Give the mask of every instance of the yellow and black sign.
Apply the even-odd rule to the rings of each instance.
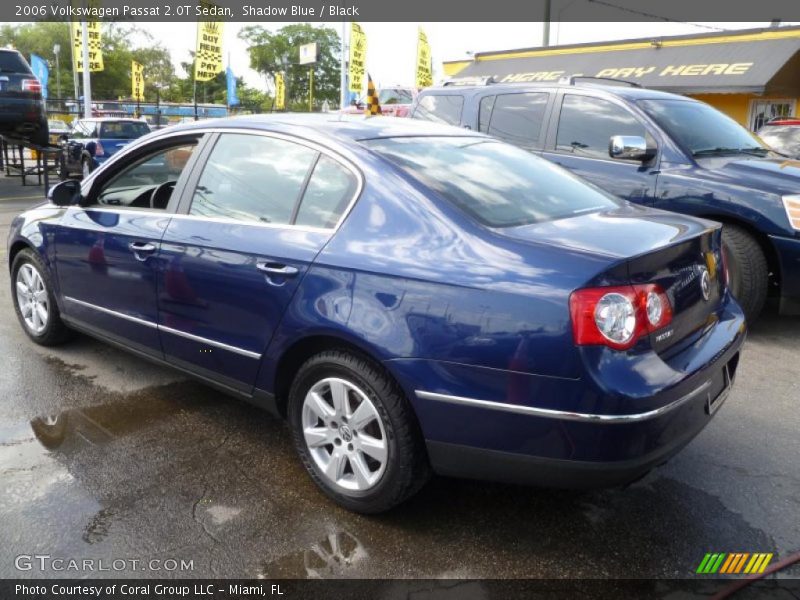
[[[219,73],[223,71],[222,42],[223,38],[223,22],[217,21],[197,22],[197,38],[195,60],[195,81],[208,81],[212,79]],[[213,7],[212,3],[200,3],[204,7]]]
[[[417,88],[427,87],[433,85],[432,70],[432,64],[430,48],[427,37],[422,28],[419,28],[418,35],[416,75],[415,80]]]
[[[131,61],[132,98],[138,102],[144,101],[144,84],[143,65],[135,61]]]
[[[275,76],[275,99],[274,104],[276,110],[285,110],[285,81],[283,73],[277,73]]]
[[[360,25],[354,22],[351,25],[349,64],[349,91],[360,93],[362,89],[366,65],[367,38]]]
[[[367,90],[368,88],[365,110],[365,115],[370,116],[381,115],[382,113],[379,101],[379,97],[374,84],[370,76],[368,74],[368,81]]]
[[[102,40],[100,22],[87,22],[87,30],[89,65],[89,72],[95,72],[103,71],[104,67],[102,49]],[[73,63],[78,72],[83,72],[83,35],[81,22],[72,22],[71,27],[72,49]]]

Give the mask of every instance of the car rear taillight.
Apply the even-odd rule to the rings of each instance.
[[[104,156],[105,152],[103,147],[99,140],[95,143],[94,156]]]
[[[655,284],[639,284],[641,285],[589,288],[574,291],[570,297],[570,312],[573,329],[573,337],[576,345],[604,345],[621,351],[633,346],[637,340],[666,326],[672,321],[672,308],[667,296],[661,287]]]
[[[42,92],[42,87],[40,82],[36,79],[23,79],[21,82],[21,90],[24,92],[39,94]]]

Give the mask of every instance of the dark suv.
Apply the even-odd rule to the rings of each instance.
[[[18,51],[10,49],[0,49],[0,134],[12,140],[44,146],[48,144],[48,126],[40,81],[34,76],[28,63]]]
[[[421,91],[412,108],[410,117],[447,123],[484,132],[529,150],[571,170],[609,192],[631,202],[717,220],[724,224],[723,234],[732,287],[750,320],[760,313],[770,291],[779,297],[781,313],[800,314],[800,164],[771,151],[755,136],[710,105],[685,97],[646,89],[624,82],[602,84],[574,78],[555,84],[525,84],[447,85]]]

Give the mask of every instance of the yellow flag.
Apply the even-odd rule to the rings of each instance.
[[[100,22],[87,22],[87,30],[89,57],[89,68],[90,72],[104,71],[104,66],[102,50],[102,42]],[[83,51],[82,22],[71,22],[71,29],[73,62],[78,72],[83,72]]]
[[[132,95],[132,99],[140,102],[144,101],[144,86],[143,65],[135,61],[132,61],[131,66]]]
[[[417,58],[416,76],[415,79],[416,83],[416,87],[421,88],[433,85],[432,74],[432,65],[430,47],[428,43],[427,37],[421,27],[418,31]]]
[[[365,71],[367,40],[366,36],[361,26],[354,22],[351,25],[349,64],[349,72],[348,74],[350,91],[360,93],[362,88]]]
[[[275,76],[275,98],[274,105],[276,110],[285,110],[285,84],[284,75],[281,73],[277,73]]]
[[[207,81],[212,79],[223,70],[222,43],[223,33],[223,22],[197,22],[197,38],[195,60],[195,81]]]

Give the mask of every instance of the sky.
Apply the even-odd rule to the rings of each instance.
[[[421,26],[428,36],[434,63],[434,80],[439,81],[443,77],[441,61],[469,58],[469,53],[539,46],[542,42],[542,24],[533,22],[523,23],[460,23],[456,22],[436,23],[388,23],[368,22],[360,23],[367,36],[367,69],[378,87],[393,85],[413,85],[416,50],[417,28]],[[604,23],[556,22],[551,25],[551,45],[616,40],[633,38],[705,33],[770,26],[768,22],[732,23],[695,23],[654,22],[610,22]],[[195,38],[195,23],[139,23],[140,28],[148,31],[171,52],[173,60],[178,70],[180,61],[189,61]],[[247,84],[262,90],[271,89],[263,76],[250,69],[246,43],[237,38],[239,31],[244,27],[255,23],[225,23],[224,54],[230,53],[230,63],[235,74],[244,78]],[[268,29],[276,30],[288,23],[258,23]],[[326,25],[341,32],[342,24],[330,23]]]

